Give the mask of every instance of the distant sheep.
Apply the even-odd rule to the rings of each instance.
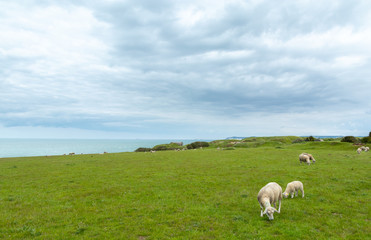
[[[258,194],[257,198],[261,208],[261,216],[262,218],[265,213],[268,217],[270,221],[274,219],[273,215],[275,211],[276,212],[280,213],[281,202],[282,198],[282,189],[280,185],[274,182],[270,182],[262,188],[261,189]],[[276,204],[277,200],[279,203],[279,207],[277,211],[276,209]],[[270,205],[273,204],[274,208]],[[263,211],[264,207],[266,209]]]
[[[314,164],[316,160],[314,158],[311,154],[305,153],[303,153],[299,155],[299,161],[300,163],[304,162],[308,164],[308,166],[311,162],[310,161],[311,159]]]
[[[365,147],[365,150],[363,151],[368,152],[369,151],[369,147]]]
[[[295,193],[295,196],[298,196],[298,191],[300,190],[302,194],[302,197],[304,197],[304,194],[303,183],[299,181],[294,181],[289,183],[288,183],[286,188],[284,192],[283,191],[283,195],[286,199],[291,193],[291,198],[293,198]]]
[[[363,149],[359,148],[355,151],[359,154],[363,151],[361,150]]]

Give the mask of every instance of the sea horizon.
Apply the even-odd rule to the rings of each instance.
[[[159,144],[166,144],[172,142],[183,142],[184,145],[197,141],[214,141],[211,139],[89,139],[47,138],[0,138],[0,158],[21,157],[46,156],[62,155],[71,153],[80,154],[97,154],[106,152],[108,153],[131,152],[135,151],[138,147],[146,147],[151,148]]]

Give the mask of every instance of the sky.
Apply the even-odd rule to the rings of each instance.
[[[291,0],[274,1],[268,0],[156,0],[108,0],[104,1],[84,0],[53,1],[49,0],[24,0],[10,1],[0,0],[0,138],[52,138],[179,139],[222,139],[233,136],[298,136],[341,135],[366,136],[371,130],[371,0],[329,0],[325,1]]]

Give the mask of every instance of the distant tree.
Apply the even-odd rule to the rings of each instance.
[[[371,137],[371,132],[369,132],[369,137]]]

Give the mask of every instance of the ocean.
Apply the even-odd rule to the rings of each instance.
[[[213,140],[186,139],[188,140],[170,139],[147,140],[129,139],[122,140],[110,139],[0,139],[0,158],[11,157],[41,156],[50,155],[61,155],[73,152],[77,154],[85,154],[102,153],[106,152],[110,153],[125,152],[132,152],[141,147],[146,147],[150,148],[160,144],[166,144],[172,142],[183,142],[184,145],[197,141],[211,141]]]

